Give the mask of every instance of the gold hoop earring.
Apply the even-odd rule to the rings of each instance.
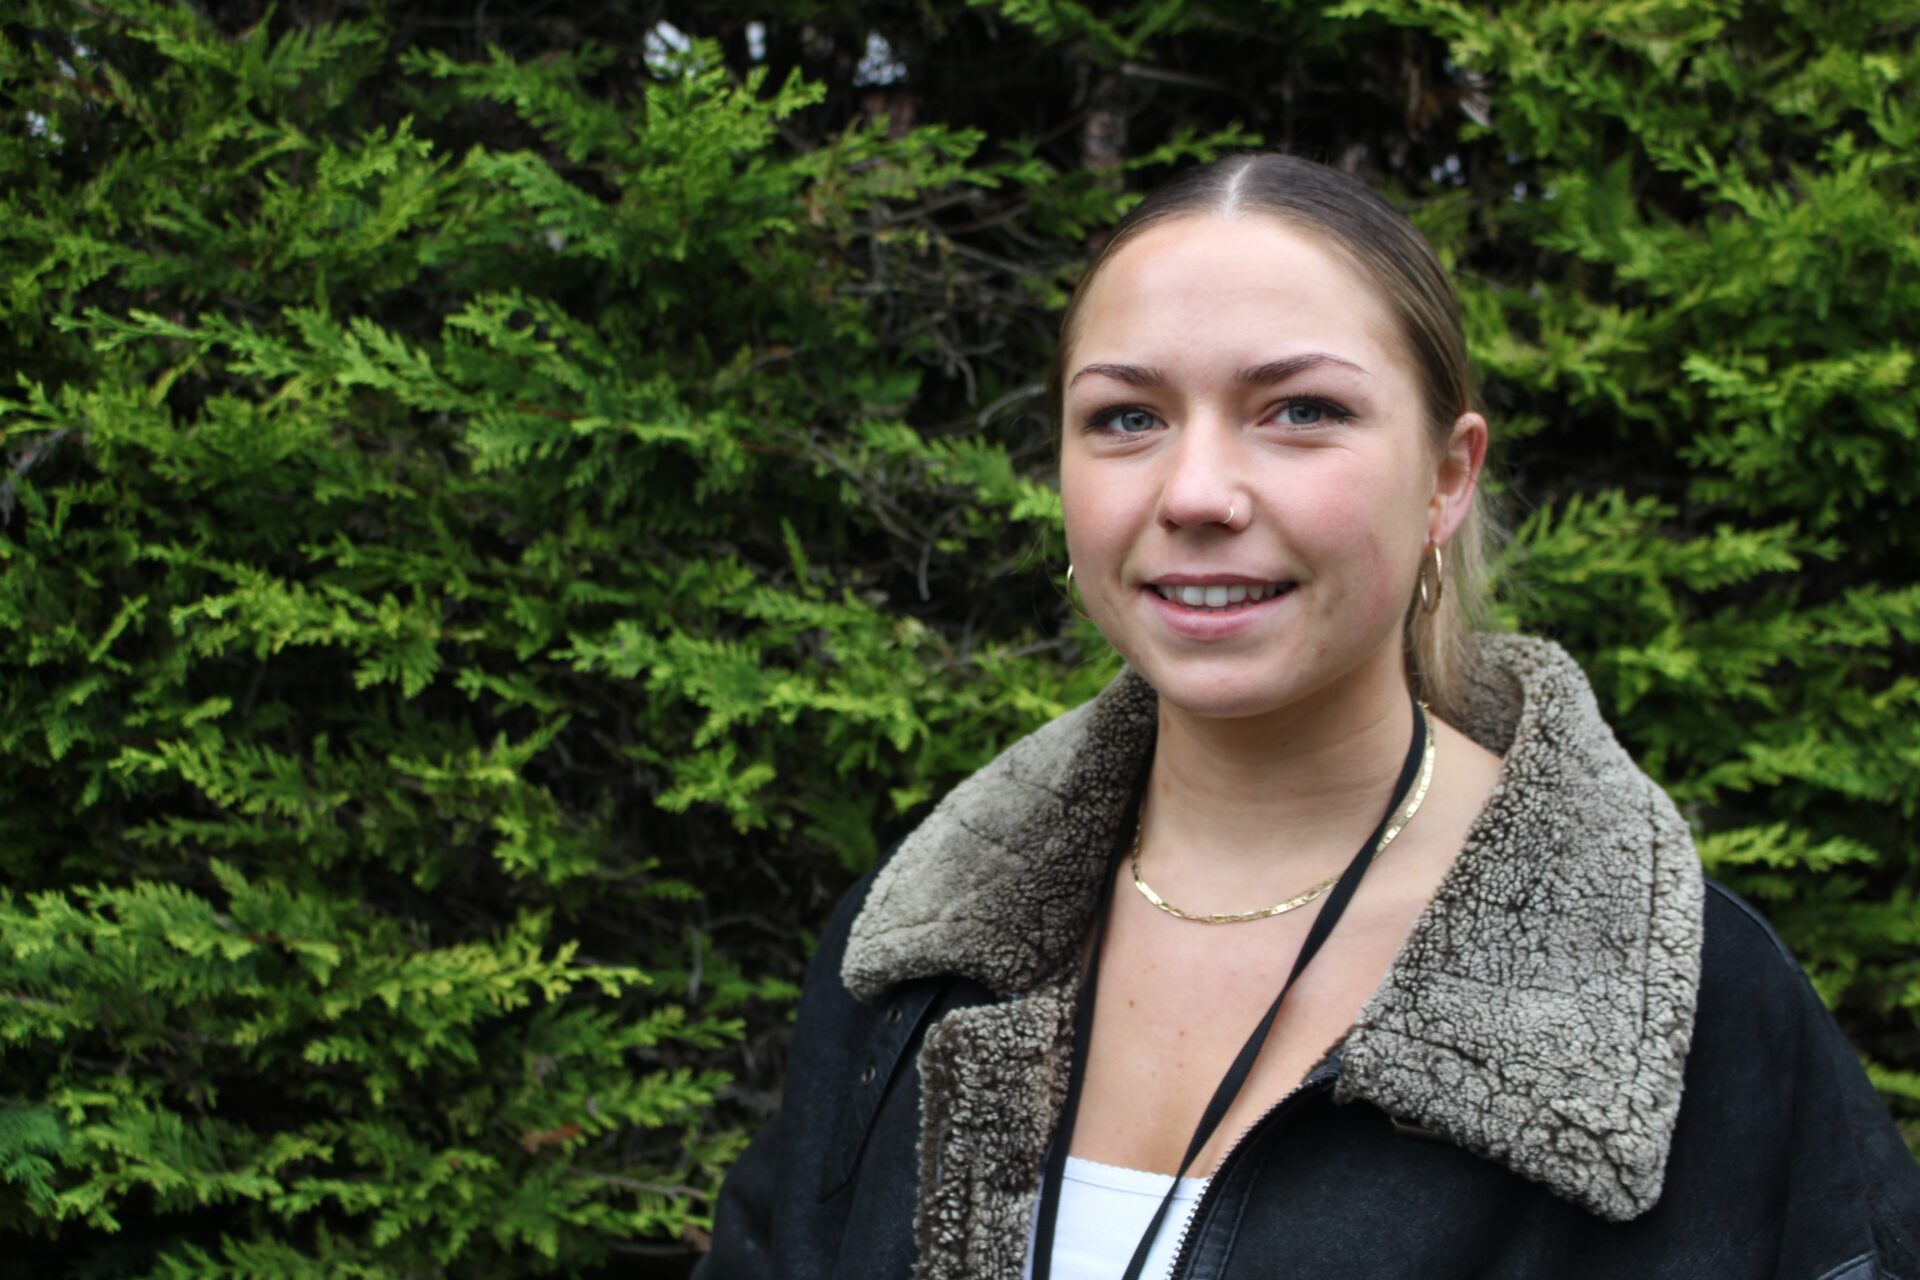
[[[1430,540],[1427,545],[1430,555],[1423,556],[1417,578],[1418,596],[1423,613],[1433,614],[1439,606],[1444,588],[1444,563],[1440,545]],[[1429,570],[1431,570],[1431,588],[1429,584]]]
[[[1066,573],[1066,581],[1067,593],[1070,607],[1075,616],[1083,620],[1092,621],[1090,614],[1086,612],[1079,599],[1074,582],[1074,568],[1070,561]]]

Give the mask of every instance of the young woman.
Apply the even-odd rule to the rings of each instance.
[[[1920,1280],[1920,1174],[1842,1036],[1766,923],[1702,875],[1684,820],[1614,740],[1577,665],[1549,640],[1481,633],[1479,477],[1489,432],[1473,401],[1456,300],[1428,246],[1379,196],[1333,169],[1266,153],[1193,169],[1136,208],[1105,245],[1068,307],[1052,380],[1071,582],[1127,668],[1098,698],[1023,739],[959,787],[849,895],[823,938],[802,999],[782,1111],[727,1179],[702,1277],[1113,1280],[1136,1277],[1751,1277]]]

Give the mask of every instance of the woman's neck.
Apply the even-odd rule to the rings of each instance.
[[[1231,893],[1333,874],[1343,868],[1383,814],[1409,747],[1412,710],[1406,683],[1396,663],[1387,675],[1366,671],[1269,714],[1231,719],[1196,716],[1162,701],[1143,835],[1143,853],[1161,873],[1175,875],[1193,891]]]

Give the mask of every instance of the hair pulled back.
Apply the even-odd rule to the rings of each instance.
[[[1282,152],[1241,153],[1188,169],[1145,198],[1117,224],[1076,287],[1066,309],[1046,384],[1049,413],[1057,433],[1063,414],[1065,366],[1076,337],[1080,309],[1092,281],[1123,247],[1152,226],[1189,216],[1271,216],[1329,246],[1375,285],[1388,307],[1419,378],[1431,446],[1443,448],[1459,415],[1477,408],[1458,298],[1447,274],[1424,237],[1375,190],[1338,170]],[[1467,689],[1472,633],[1487,625],[1489,616],[1489,557],[1498,529],[1483,492],[1477,488],[1467,516],[1444,549],[1445,574],[1440,606],[1430,613],[1410,601],[1403,629],[1406,670],[1411,687],[1442,719],[1458,723]]]

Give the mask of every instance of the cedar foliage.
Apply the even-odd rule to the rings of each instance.
[[[28,0],[0,21],[0,347],[0,646],[0,1223],[28,1274],[230,1277],[589,1274],[699,1245],[720,1174],[771,1101],[804,942],[849,878],[1000,744],[1096,691],[1113,662],[1058,594],[1062,549],[1037,383],[1058,305],[1092,238],[1167,167],[1253,141],[1286,145],[1359,171],[1402,200],[1459,273],[1517,532],[1503,566],[1509,622],[1559,637],[1585,662],[1618,732],[1693,819],[1709,869],[1762,902],[1846,1024],[1911,1137],[1920,1137],[1920,875],[1908,835],[1920,798],[1916,671],[1920,264],[1920,9],[1910,4],[1272,2],[609,5],[562,17],[455,4],[198,9],[154,0]]]

